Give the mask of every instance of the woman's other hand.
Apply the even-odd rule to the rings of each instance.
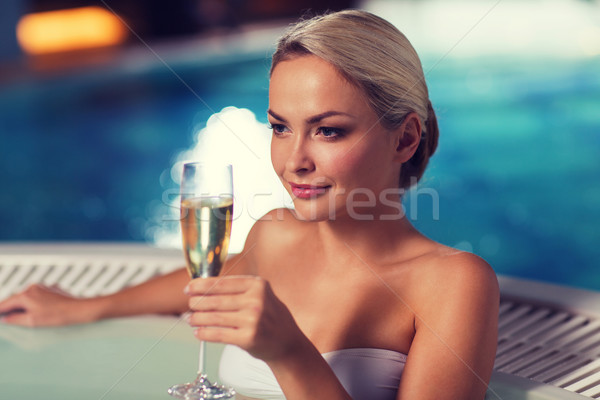
[[[31,327],[50,326],[57,326],[78,323],[89,322],[93,320],[93,307],[90,306],[87,299],[76,298],[55,287],[48,287],[38,284],[30,286],[25,290],[6,299],[0,302],[0,314],[4,315],[0,320],[1,322],[9,324]]]
[[[253,276],[232,276],[192,280],[186,288],[186,293],[190,296],[189,305],[191,312],[189,319],[190,325],[197,328],[195,335],[200,340],[225,343],[237,345],[255,357],[266,361],[280,359],[291,353],[304,337],[288,309],[277,297],[266,280]]]

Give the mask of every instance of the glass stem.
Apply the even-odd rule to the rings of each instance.
[[[199,358],[198,375],[205,374],[204,368],[205,364],[206,352],[206,344],[204,341],[200,341],[199,352]]]

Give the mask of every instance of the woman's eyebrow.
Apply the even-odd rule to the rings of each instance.
[[[312,124],[317,123],[324,119],[328,117],[341,115],[353,118],[356,118],[352,115],[344,112],[331,110],[333,111],[327,111],[316,115],[311,117],[306,120],[307,123]],[[283,122],[287,122],[284,118],[270,109],[266,112],[276,119]]]
[[[284,118],[274,112],[270,109],[269,110],[268,108],[267,113],[276,119],[283,122],[287,122]]]
[[[354,118],[354,116],[350,114],[343,112],[339,111],[335,111],[331,110],[333,111],[327,111],[323,113],[318,114],[307,119],[307,123],[312,124],[319,122],[323,119],[328,117],[341,115],[349,117]]]

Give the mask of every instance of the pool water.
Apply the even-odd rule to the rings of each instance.
[[[432,160],[426,183],[438,189],[441,201],[439,221],[423,220],[419,226],[433,237],[450,244],[458,244],[483,256],[500,272],[525,277],[600,289],[600,274],[597,267],[600,261],[600,180],[600,73],[600,57],[583,61],[546,60],[537,62],[522,60],[480,60],[473,63],[458,63],[433,70],[429,77],[430,90],[439,118],[441,131],[439,152]]]
[[[406,205],[409,216],[425,234],[448,245],[475,252],[487,259],[498,273],[567,284],[600,290],[600,233],[600,85],[600,57],[575,60],[514,60],[502,59],[424,60],[432,101],[437,112],[441,131],[439,147],[423,180]],[[268,59],[264,51],[235,57],[212,57],[208,63],[199,55],[196,63],[169,63],[179,78],[159,62],[141,69],[114,67],[105,70],[17,81],[0,87],[0,166],[4,182],[0,195],[0,241],[147,241],[157,209],[164,206],[164,191],[174,188],[168,173],[177,154],[194,145],[194,133],[204,126],[209,116],[227,106],[250,108],[263,123],[267,106]]]

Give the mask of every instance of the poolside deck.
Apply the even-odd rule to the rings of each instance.
[[[501,295],[498,348],[489,398],[503,398],[494,390],[502,384],[520,387],[522,399],[553,398],[569,399],[586,398],[600,398],[600,293],[500,276]],[[100,245],[74,244],[65,245],[57,244],[25,245],[0,245],[0,300],[34,283],[55,285],[76,296],[89,297],[112,293],[126,286],[142,282],[156,275],[165,273],[181,266],[183,258],[179,249],[158,249],[142,245],[104,244]],[[548,397],[530,397],[533,392],[546,393]]]

